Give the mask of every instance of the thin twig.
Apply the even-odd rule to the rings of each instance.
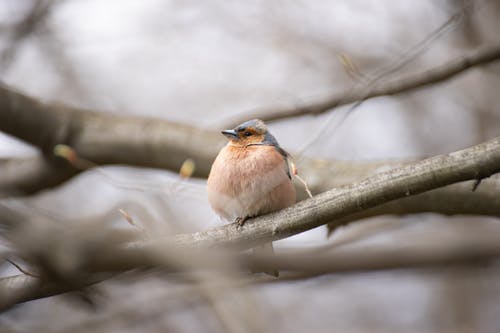
[[[39,276],[24,269],[19,265],[15,262],[9,259],[4,259],[11,264],[22,273],[29,276],[33,277],[38,278]]]
[[[315,101],[310,101],[300,105],[296,105],[292,107],[276,108],[269,108],[245,113],[244,119],[258,118],[264,121],[273,121],[308,115],[318,115],[326,112],[336,107],[376,97],[399,94],[421,88],[436,84],[451,78],[471,68],[499,60],[500,58],[500,45],[495,45],[481,48],[470,52],[460,57],[453,60],[449,60],[440,65],[422,72],[405,77],[383,83],[372,88],[362,88],[358,90],[350,90],[325,97]],[[243,117],[236,119],[231,119],[227,122],[232,124],[241,122]]]
[[[49,16],[53,9],[57,1],[49,0],[47,1],[35,1],[29,11],[22,20],[13,27],[11,29],[7,47],[0,53],[0,71],[4,71],[8,67],[18,51],[20,47],[21,42],[45,25],[47,17]]]

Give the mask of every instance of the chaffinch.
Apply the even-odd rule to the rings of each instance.
[[[268,130],[263,121],[256,119],[246,122],[230,130],[221,131],[229,140],[226,146],[220,151],[213,164],[209,175],[207,184],[208,198],[211,206],[216,213],[227,221],[237,221],[241,227],[247,218],[265,214],[285,208],[295,203],[296,199],[296,192],[292,183],[289,160],[289,154],[280,146],[275,138]]]

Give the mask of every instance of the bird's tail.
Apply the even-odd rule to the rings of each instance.
[[[253,251],[254,255],[261,256],[265,257],[265,256],[269,257],[274,255],[274,250],[272,242],[269,242],[254,248],[253,247]],[[279,271],[270,267],[272,268],[268,268],[263,271],[264,273],[275,277],[279,277]]]

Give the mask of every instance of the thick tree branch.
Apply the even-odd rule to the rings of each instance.
[[[498,195],[500,188],[500,176],[494,176],[480,183],[478,190],[473,192],[474,181],[455,184],[423,193],[418,195],[404,198],[367,210],[342,219],[347,223],[355,220],[382,215],[401,215],[417,213],[430,212],[447,215],[463,214],[468,215],[481,215],[500,216],[500,199]],[[353,162],[330,160],[306,159],[301,162],[299,169],[314,193],[321,193],[342,185],[352,183],[380,172],[389,168],[396,168],[404,165],[404,163],[394,161],[378,162]],[[302,189],[298,187],[298,193],[303,193]]]
[[[89,111],[58,105],[45,104],[4,86],[0,86],[0,130],[36,146],[50,156],[55,145],[62,143],[73,147],[79,155],[98,164],[127,164],[139,166],[157,167],[177,171],[185,159],[192,158],[196,164],[195,176],[207,176],[214,157],[224,142],[223,138],[215,132],[185,125],[156,119],[113,115],[108,113]]]
[[[0,86],[0,130],[17,137],[42,149],[45,153],[50,153],[55,144],[64,143],[74,147],[80,155],[98,164],[115,163],[164,168],[176,171],[185,159],[194,158],[197,167],[194,176],[206,177],[212,161],[218,150],[224,143],[223,139],[218,133],[172,122],[136,117],[127,117],[77,109],[60,105],[45,104],[15,91],[5,86]],[[469,68],[497,60],[500,56],[500,45],[475,51],[446,65],[414,76],[408,79],[394,81],[367,91],[349,92],[301,107],[287,108],[280,111],[266,112],[253,116],[268,120],[278,119],[283,116],[320,113],[339,105],[353,102],[365,98],[398,93],[444,80]],[[61,176],[61,182],[68,178]]]
[[[236,223],[193,234],[183,234],[155,240],[134,242],[120,248],[107,251],[99,251],[99,255],[81,261],[87,263],[88,267],[85,271],[101,272],[122,271],[158,264],[163,254],[182,253],[208,248],[230,247],[240,249],[246,249],[267,242],[282,239],[327,223],[343,223],[343,219],[353,214],[402,198],[462,181],[487,177],[500,171],[500,137],[476,146],[446,155],[442,155],[406,165],[399,168],[374,175],[360,182],[333,189],[281,211],[249,220],[241,229],[236,229]],[[427,263],[436,264],[448,261],[454,261],[460,258],[470,260],[477,256],[488,258],[498,255],[499,248],[489,246],[470,253],[461,251],[450,253],[447,249],[442,256],[434,257],[425,251],[412,257],[411,264],[420,265]],[[373,268],[396,267],[394,263],[382,261],[378,263],[369,264],[379,257],[375,256],[367,260],[360,260],[360,270],[364,267]],[[293,261],[288,260],[279,267],[292,269]],[[352,265],[343,266],[339,264],[338,270],[351,270],[357,268]],[[5,290],[6,286],[0,283],[0,290]],[[33,281],[28,284],[31,289]],[[22,292],[20,295],[26,298]]]
[[[192,246],[231,244],[241,247],[252,247],[259,243],[282,239],[330,222],[334,224],[347,216],[384,204],[396,199],[407,197],[444,186],[463,181],[488,177],[493,174],[500,171],[500,137],[482,144],[446,155],[439,155],[419,162],[411,163],[395,169],[376,174],[360,182],[333,189],[315,196],[282,211],[249,220],[241,230],[236,230],[233,225],[218,228],[192,235],[179,235],[175,241]]]
[[[163,120],[119,116],[98,112],[86,111],[58,105],[45,104],[16,92],[9,88],[0,85],[0,130],[16,136],[41,148],[48,154],[17,160],[0,160],[0,196],[23,195],[58,185],[81,171],[74,168],[64,161],[51,157],[54,145],[65,142],[75,148],[80,156],[100,164],[115,163],[139,166],[156,167],[177,171],[184,160],[188,158],[194,159],[196,164],[195,176],[206,177],[212,162],[218,150],[224,143],[224,138],[215,131],[204,130]],[[426,211],[448,214],[477,214],[498,215],[497,192],[500,181],[496,178],[480,186],[478,193],[471,192],[468,185],[455,185],[418,196],[412,197],[352,216],[348,220],[382,214],[399,214]],[[403,165],[399,162],[352,162],[303,158],[298,166],[301,174],[307,181],[313,193],[320,193],[339,186],[359,180],[384,170]],[[303,189],[298,184],[298,193],[305,197]]]
[[[351,215],[335,221],[335,223],[328,225],[330,232],[337,228],[338,226],[362,219],[383,215],[404,215],[430,212],[445,215],[485,215],[500,217],[500,198],[498,194],[500,191],[500,177],[497,174],[486,181],[483,181],[476,191],[472,191],[475,181],[462,182],[412,196],[389,202]]]
[[[78,170],[72,167],[65,161],[58,161],[54,159],[44,158],[42,155],[33,157],[12,159],[0,159],[0,198],[12,196],[20,196],[36,192],[40,190],[53,187],[59,185],[66,180],[77,174]]]
[[[114,274],[96,274],[87,277],[87,279],[80,283],[71,285],[66,285],[59,283],[47,282],[43,282],[39,279],[23,274],[0,278],[0,312],[9,308],[16,304],[28,301],[57,295],[73,291],[84,288],[110,278],[114,276]]]
[[[286,253],[281,253],[270,256],[238,256],[239,267],[256,272],[278,269],[283,272],[296,273],[300,277],[316,276],[326,274],[391,269],[444,266],[446,265],[483,264],[493,260],[497,260],[500,256],[500,245],[495,234],[491,237],[475,237],[458,241],[449,241],[430,244],[378,247],[355,247],[337,250],[330,253],[319,252],[315,249],[306,251],[302,249],[294,251],[290,254]],[[21,274],[0,279],[0,312],[9,308],[16,304],[42,298],[59,295],[68,292],[75,291],[76,285],[72,288],[50,283],[41,283],[38,279]],[[139,266],[166,267],[172,268],[168,261],[160,256],[146,256]],[[78,285],[78,288],[84,288],[113,277],[114,274],[104,274],[90,275],[88,280]],[[204,268],[214,269],[214,262],[206,261],[199,266],[200,270]]]
[[[492,260],[497,260],[500,256],[500,244],[498,240],[498,235],[491,235],[486,237],[472,237],[459,241],[444,241],[440,243],[424,244],[413,244],[401,246],[374,246],[357,248],[339,249],[331,253],[320,253],[316,251],[288,254],[278,254],[274,256],[262,257],[247,257],[249,267],[256,271],[264,271],[271,268],[283,271],[294,271],[298,273],[318,274],[374,270],[439,266],[454,264],[483,263]]]
[[[309,115],[316,115],[324,113],[336,107],[376,97],[403,93],[441,82],[453,77],[471,68],[489,63],[500,59],[500,45],[495,45],[481,48],[470,52],[457,59],[452,60],[426,71],[381,84],[362,88],[355,90],[349,90],[314,101],[309,101],[301,105],[296,105],[282,107],[268,108],[247,112],[241,116],[230,118],[227,122],[228,126],[240,123],[244,120],[255,118],[261,119],[265,121],[274,121],[294,117]]]

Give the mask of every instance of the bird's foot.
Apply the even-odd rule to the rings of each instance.
[[[237,224],[237,229],[240,229],[244,224],[248,218],[249,217],[237,217],[235,220],[235,221]]]

